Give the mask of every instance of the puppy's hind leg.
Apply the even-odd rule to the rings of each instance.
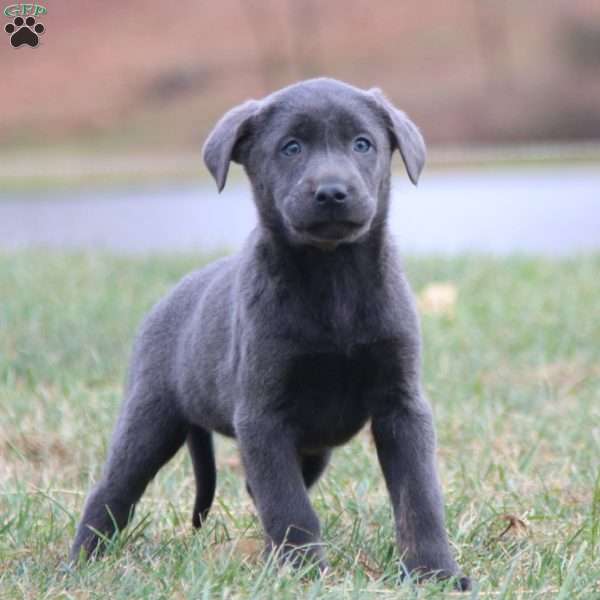
[[[149,390],[144,385],[144,389],[133,389],[125,403],[117,423],[102,478],[88,498],[71,552],[71,559],[75,561],[83,550],[88,557],[96,548],[101,549],[102,536],[111,536],[117,527],[118,531],[126,526],[133,513],[134,508],[148,484],[164,464],[174,455],[184,442],[187,434],[187,427],[170,398],[165,398]]]
[[[191,426],[187,438],[188,449],[191,455],[196,483],[196,495],[192,521],[194,528],[200,528],[205,520],[212,504],[214,497],[216,482],[216,472],[212,437],[211,433],[202,428],[195,426]]]

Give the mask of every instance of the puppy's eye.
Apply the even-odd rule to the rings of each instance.
[[[360,153],[367,153],[371,149],[372,145],[370,141],[364,137],[359,137],[354,140],[353,145],[353,150]]]
[[[281,150],[282,153],[287,156],[292,156],[296,155],[300,153],[302,149],[300,143],[295,140],[291,140],[284,145]]]

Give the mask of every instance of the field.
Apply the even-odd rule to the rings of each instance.
[[[219,474],[216,503],[204,530],[193,534],[190,521],[194,489],[189,457],[182,451],[157,477],[140,503],[133,527],[114,541],[106,558],[75,569],[65,561],[87,490],[99,475],[119,402],[132,338],[143,314],[181,275],[209,259],[195,256],[129,259],[100,255],[22,252],[0,255],[0,598],[195,598],[443,598],[454,594],[441,586],[400,583],[390,509],[368,430],[334,454],[332,465],[311,496],[322,521],[331,570],[324,578],[275,569],[260,557],[261,529],[246,490],[235,445],[220,438],[217,443]],[[600,599],[600,256],[555,261],[517,257],[497,259],[472,256],[449,259],[410,259],[405,266],[420,301],[425,349],[424,383],[435,410],[439,439],[439,462],[446,498],[448,529],[460,564],[478,583],[472,598]]]

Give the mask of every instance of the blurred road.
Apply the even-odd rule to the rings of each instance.
[[[425,173],[418,188],[413,188],[405,177],[394,178],[390,220],[391,229],[403,251],[414,253],[441,253],[478,252],[505,254],[517,252],[551,255],[561,255],[600,250],[600,170],[596,167],[574,167],[561,169],[480,170]],[[239,246],[255,223],[256,217],[247,185],[236,182],[229,185],[220,197],[211,183],[138,190],[71,192],[58,195],[16,197],[0,191],[0,249],[43,247],[68,249],[107,250],[122,253],[135,253],[233,249]]]

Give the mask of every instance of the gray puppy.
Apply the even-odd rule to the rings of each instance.
[[[460,576],[445,533],[443,502],[435,465],[435,433],[430,409],[420,384],[420,332],[411,293],[386,229],[392,151],[399,149],[411,181],[416,184],[425,161],[425,144],[416,126],[377,90],[364,91],[331,79],[314,79],[287,87],[259,101],[250,100],[227,113],[216,126],[204,146],[204,161],[222,191],[231,159],[243,165],[251,183],[260,221],[240,253],[220,260],[187,277],[147,317],[135,345],[125,401],[117,423],[102,479],[90,494],[70,556],[93,553],[101,539],[96,532],[109,535],[126,525],[147,484],[187,440],[198,485],[192,523],[198,528],[206,518],[214,496],[216,476],[211,432],[237,437],[248,483],[270,545],[279,548],[286,559],[296,563],[308,558],[324,567],[318,519],[306,493],[324,471],[333,448],[350,440],[369,420],[393,507],[398,545],[406,570],[418,576],[457,577],[459,588],[468,589],[469,579]]]

